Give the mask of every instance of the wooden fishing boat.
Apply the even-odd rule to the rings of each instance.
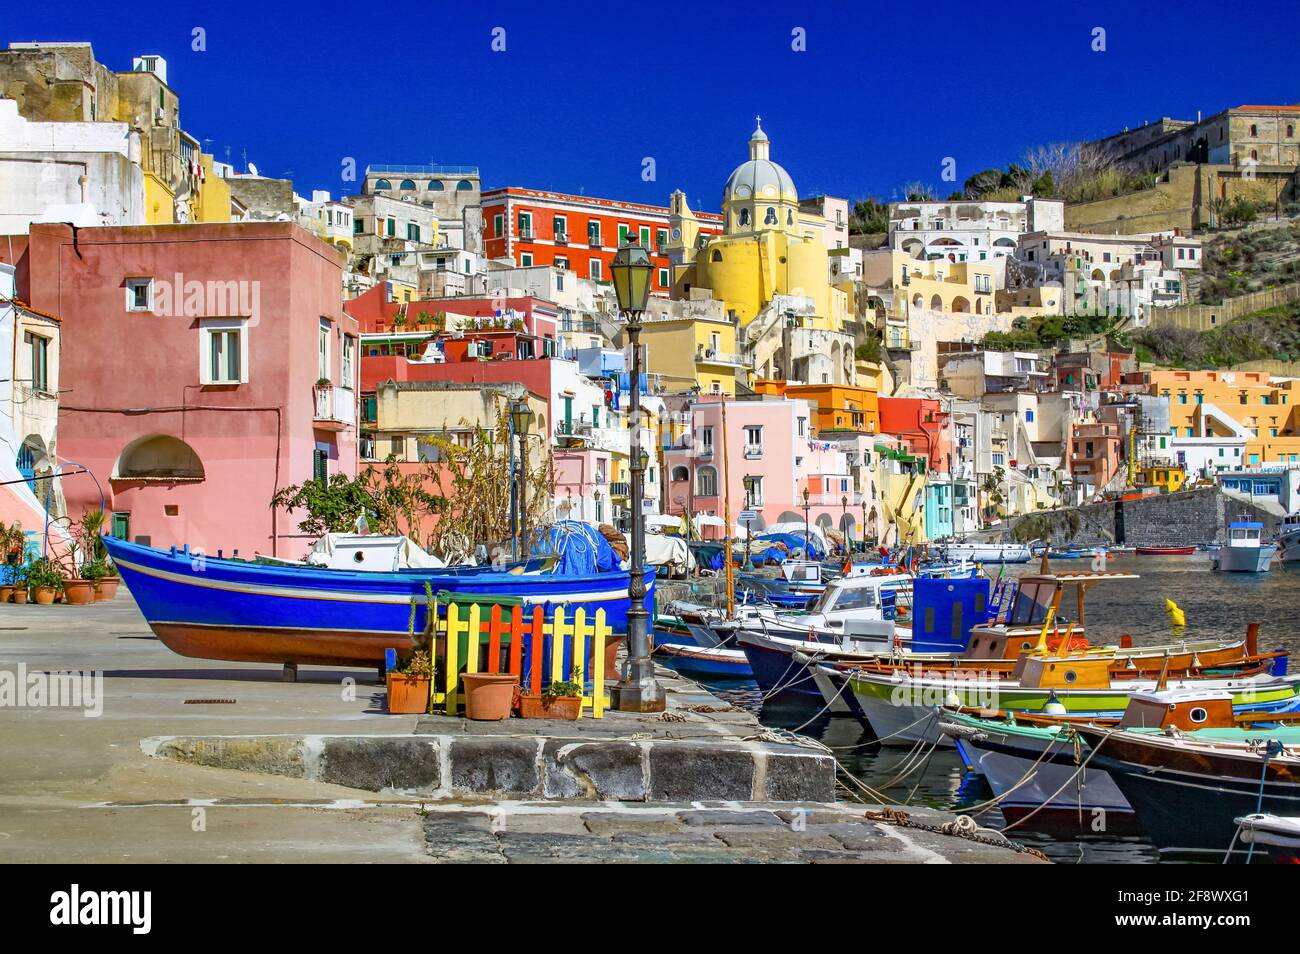
[[[1089,826],[1099,819],[1108,832],[1138,828],[1133,810],[1116,784],[1105,771],[1087,762],[1088,750],[1072,727],[1079,721],[1069,714],[990,712],[969,712],[947,709],[941,715],[940,730],[953,741],[966,767],[983,775],[998,798],[1000,812],[1013,822],[1032,814],[1037,824]],[[1257,730],[1300,719],[1300,714],[1257,710],[1249,700],[1235,707],[1230,693],[1193,688],[1134,694],[1117,726],[1122,729],[1194,732],[1211,728],[1251,728]]]
[[[584,607],[590,615],[603,608],[615,636],[626,635],[629,573],[617,571],[579,575],[548,573],[496,572],[490,568],[450,571],[355,572],[304,566],[277,566],[217,558],[180,549],[162,550],[104,536],[104,544],[151,629],[174,652],[191,657],[239,661],[350,666],[378,666],[387,648],[407,648],[409,627],[424,628],[427,614],[426,589],[491,597],[516,597],[528,605],[542,605],[549,616],[555,606]],[[653,575],[647,572],[647,610],[653,612]]]
[[[1237,819],[1260,811],[1289,817],[1300,814],[1300,726],[1284,726],[1263,731],[1259,729],[1207,729],[1187,735],[1081,725],[1074,729],[1094,752],[1091,764],[1109,773],[1136,814],[1143,829],[1161,852],[1186,853],[1208,852],[1220,857],[1230,850],[1244,851]]]
[[[1166,556],[1176,556],[1191,555],[1196,552],[1196,547],[1171,547],[1149,546],[1138,546],[1134,548],[1137,555]]]

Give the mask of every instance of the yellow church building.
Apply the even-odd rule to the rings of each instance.
[[[748,143],[749,159],[734,169],[724,185],[722,200],[723,234],[702,237],[682,193],[673,194],[670,210],[671,239],[669,257],[678,264],[673,286],[675,298],[691,298],[705,290],[722,303],[726,317],[738,326],[738,342],[758,376],[765,378],[798,378],[812,384],[854,382],[853,338],[842,330],[849,315],[849,296],[843,287],[833,286],[826,242],[807,211],[800,211],[798,191],[790,174],[770,157],[770,141],[759,123]]]

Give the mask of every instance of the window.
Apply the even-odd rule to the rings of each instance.
[[[529,267],[533,265],[534,261],[533,253],[521,253],[520,262],[521,267]]]
[[[532,222],[531,213],[522,211],[518,214],[518,230],[521,238],[527,239],[532,237]]]
[[[386,221],[386,226],[385,233],[387,237],[395,237],[396,233],[396,222],[395,218],[388,218]]]
[[[353,227],[354,234],[362,234],[365,229],[365,220],[362,218],[354,218]]]
[[[554,216],[552,223],[554,236],[556,240],[567,240],[567,218],[564,216]]]
[[[417,242],[421,241],[421,233],[420,224],[412,222],[407,224],[407,240]]]
[[[229,319],[214,319],[203,322],[201,329],[201,384],[237,384],[246,382],[246,337],[241,321]]]
[[[760,476],[747,476],[744,478],[745,500],[745,506],[750,508],[763,507],[763,478]]]
[[[494,233],[495,237],[503,237],[504,218],[503,214],[496,214],[493,219],[494,225]]]
[[[748,454],[752,452],[761,453],[763,448],[763,430],[762,426],[751,425],[744,428],[745,448],[745,453]]]
[[[641,226],[639,229],[639,241],[642,247],[649,248],[651,231],[650,227],[646,226]]]
[[[748,226],[750,223],[750,213],[748,208],[741,208],[739,215],[739,224],[742,226]]]
[[[401,181],[399,188],[402,191],[412,191],[416,190],[416,185],[414,181],[409,179],[405,179]]]
[[[701,454],[712,454],[714,442],[713,437],[713,429],[712,426],[701,428],[700,440]]]
[[[330,351],[331,326],[328,321],[321,320],[318,329],[318,380],[328,380],[332,378],[331,370]]]
[[[1031,409],[1026,409],[1025,414],[1025,419],[1028,424],[1034,422],[1034,414],[1035,412]]]
[[[341,373],[341,386],[351,388],[354,380],[353,368],[356,338],[345,334],[342,340]]]
[[[667,268],[660,268],[658,271],[658,285],[662,288],[667,288],[670,286],[669,271]]]
[[[381,178],[376,181],[374,188],[377,190],[392,190],[391,182],[389,180]]]
[[[707,466],[699,469],[697,473],[697,480],[696,495],[703,497],[715,497],[717,493],[717,476],[715,468]]]
[[[657,249],[661,250],[668,244],[668,233],[666,229],[658,229],[656,233],[656,245]]]
[[[589,245],[599,247],[601,244],[601,229],[599,220],[589,220],[588,225],[588,237]]]
[[[592,280],[598,281],[602,281],[602,263],[600,259],[592,258],[589,264],[589,275]]]
[[[473,184],[468,180],[463,179],[458,181],[457,186],[456,185],[457,191],[473,191]]]
[[[313,450],[313,480],[323,484],[327,482],[328,478],[328,451],[318,447]]]
[[[427,189],[429,191],[445,191],[445,186],[441,180],[432,179],[428,182]]]
[[[806,436],[807,428],[807,418],[802,416],[797,418],[797,434],[800,438]]]
[[[153,280],[149,278],[127,278],[126,283],[126,311],[152,311],[152,286]]]
[[[43,392],[51,391],[48,376],[48,351],[49,339],[31,332],[26,332],[23,337],[30,353],[32,390]]]

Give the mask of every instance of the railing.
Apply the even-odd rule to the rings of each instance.
[[[568,245],[568,239],[566,234],[562,232],[555,233],[554,242],[558,245]]]
[[[601,239],[599,235],[588,235],[588,243],[589,247],[598,249],[602,247]]]
[[[322,423],[331,423],[343,425],[353,425],[356,419],[354,391],[331,385],[314,385],[315,408],[314,421]]]
[[[614,482],[609,485],[609,492],[612,497],[629,497],[631,494],[631,485],[627,482]]]
[[[518,236],[520,240],[527,241],[531,241],[534,237],[531,229],[520,228]]]
[[[745,445],[743,455],[747,459],[757,459],[763,456],[763,445]]]
[[[709,349],[704,349],[696,353],[695,360],[700,363],[735,365],[743,364],[743,359],[740,355]]]

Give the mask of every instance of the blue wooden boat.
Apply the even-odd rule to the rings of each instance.
[[[387,648],[406,649],[413,610],[416,631],[424,629],[427,611],[425,584],[437,591],[520,598],[526,604],[544,604],[548,617],[555,605],[586,608],[590,615],[603,608],[614,636],[626,635],[629,573],[618,571],[581,575],[542,573],[504,573],[485,568],[475,572],[443,571],[356,572],[304,566],[279,566],[210,557],[182,549],[161,550],[106,536],[102,539],[123,580],[155,634],[173,651],[190,657],[238,661],[353,666],[378,666]],[[653,567],[647,575],[646,610],[653,612]]]

